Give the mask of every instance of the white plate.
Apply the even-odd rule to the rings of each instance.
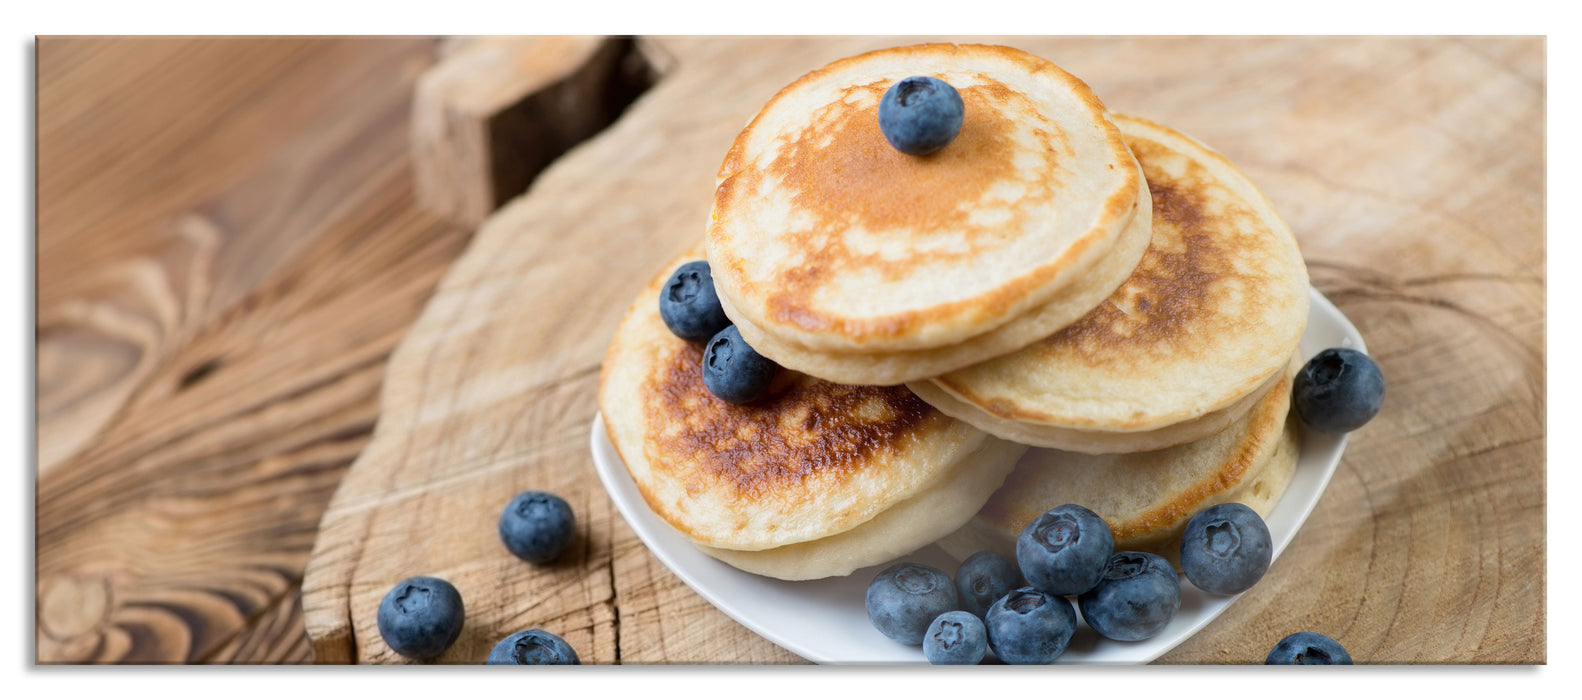
[[[869,623],[864,606],[866,588],[878,571],[900,560],[931,564],[953,575],[960,562],[933,544],[901,559],[858,570],[849,576],[798,582],[783,581],[744,572],[703,554],[649,510],[607,436],[601,416],[596,415],[592,424],[591,443],[596,470],[618,510],[655,556],[696,592],[731,618],[794,654],[817,663],[856,664],[927,664],[920,647],[903,645],[886,638]],[[1237,598],[1205,595],[1187,582],[1183,582],[1181,609],[1162,633],[1141,642],[1117,642],[1100,637],[1081,623],[1071,643],[1055,663],[1133,664],[1150,662],[1185,640],[1233,604]],[[1267,520],[1273,539],[1277,558],[1315,506],[1338,464],[1347,439],[1308,432],[1303,437],[1302,452],[1290,486]],[[1304,360],[1329,347],[1366,348],[1356,328],[1318,290],[1310,290],[1310,318],[1299,348]],[[708,658],[689,661],[708,664]]]

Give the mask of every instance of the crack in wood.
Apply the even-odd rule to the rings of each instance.
[[[201,381],[223,366],[223,359],[216,357],[202,363],[182,374],[178,381],[178,390],[184,390]]]
[[[1504,325],[1450,299],[1443,297],[1404,291],[1404,287],[1420,287],[1455,281],[1482,281],[1545,286],[1544,280],[1537,277],[1491,273],[1450,273],[1401,279],[1364,266],[1311,258],[1307,263],[1310,269],[1329,270],[1339,273],[1343,280],[1357,282],[1362,286],[1350,287],[1340,286],[1325,280],[1313,280],[1331,301],[1339,305],[1357,301],[1393,302],[1428,306],[1452,311],[1472,320],[1479,326],[1507,344],[1532,365],[1542,366],[1543,349],[1532,346]]]
[[[1490,55],[1468,37],[1462,36],[1451,36],[1445,38],[1450,42],[1482,60],[1488,65],[1498,68],[1501,72],[1518,81],[1535,92],[1542,93],[1547,88],[1544,81],[1531,79],[1509,64]],[[1497,40],[1509,40],[1509,37],[1479,37],[1482,41]]]
[[[1492,273],[1461,272],[1412,277],[1400,278],[1360,264],[1349,264],[1336,261],[1309,258],[1306,262],[1308,269],[1333,270],[1348,278],[1371,286],[1390,287],[1431,285],[1440,283],[1481,281],[1523,284],[1529,283],[1541,286],[1546,284],[1545,279],[1538,275],[1523,275]]]

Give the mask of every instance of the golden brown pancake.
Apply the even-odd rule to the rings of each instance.
[[[777,94],[739,135],[722,165],[706,245],[717,289],[735,323],[775,339],[762,352],[789,367],[819,371],[799,363],[800,351],[826,354],[833,363],[846,353],[871,361],[873,355],[963,346],[1021,318],[1023,329],[1003,353],[1044,336],[1092,308],[1037,315],[1038,327],[1027,321],[1060,297],[1107,284],[1089,303],[1097,303],[1125,277],[1127,264],[1104,280],[1095,274],[1136,218],[1151,213],[1135,160],[1087,86],[1046,60],[1006,47],[933,44],[876,51],[835,62],[801,78]],[[911,75],[938,76],[959,90],[967,111],[962,131],[948,146],[926,157],[904,155],[888,145],[877,125],[877,102],[892,84]]]
[[[1145,190],[1136,205],[1143,215],[1135,216],[1111,249],[1090,271],[1067,287],[1054,300],[995,329],[961,343],[936,348],[868,353],[834,352],[813,350],[783,341],[758,329],[737,314],[726,298],[720,299],[727,313],[737,319],[736,326],[746,341],[765,356],[804,372],[836,383],[888,385],[921,380],[1015,351],[1086,314],[1109,296],[1120,282],[1130,275],[1148,246],[1151,230],[1148,197]]]
[[[1188,518],[1202,509],[1222,502],[1241,502],[1267,518],[1290,483],[1299,454],[1300,434],[1296,421],[1289,416],[1291,380],[1297,365],[1293,358],[1289,372],[1281,372],[1280,381],[1257,399],[1254,408],[1225,431],[1197,441],[1157,451],[1121,454],[1093,455],[1047,449],[1028,450],[1001,488],[966,526],[938,542],[945,551],[962,558],[987,548],[1014,557],[1015,541],[1026,524],[1048,509],[1071,502],[1091,509],[1110,525],[1117,550],[1150,551],[1178,564],[1180,538]]]
[[[598,400],[609,435],[645,501],[658,516],[696,544],[718,549],[764,550],[833,537],[851,531],[941,483],[958,483],[928,527],[947,521],[951,530],[970,517],[1001,481],[1025,448],[1007,445],[966,424],[939,413],[904,388],[837,385],[783,369],[765,398],[751,405],[732,405],[713,396],[702,383],[701,346],[678,339],[663,324],[658,311],[659,292],[670,272],[694,255],[669,264],[638,296],[614,336],[603,366]],[[863,544],[877,556],[884,542]],[[918,547],[943,533],[931,533]]]
[[[1027,447],[989,437],[978,449],[957,462],[946,477],[915,495],[883,511],[871,520],[843,533],[824,538],[765,550],[748,551],[698,547],[705,553],[743,570],[785,580],[800,580],[847,575],[860,568],[888,561],[915,551],[954,531],[974,513],[973,505],[985,502],[1013,468],[1018,457],[1027,451]]]
[[[1145,173],[1153,197],[1152,240],[1140,263],[1112,296],[1080,320],[1019,351],[910,386],[939,409],[1001,437],[1031,445],[1098,453],[1153,449],[1198,439],[1218,431],[1245,412],[1260,389],[1266,389],[1295,351],[1307,319],[1307,271],[1292,234],[1258,191],[1221,155],[1175,131],[1142,119],[1113,115]]]

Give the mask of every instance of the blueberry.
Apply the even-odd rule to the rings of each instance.
[[[897,150],[910,155],[925,155],[941,149],[956,137],[961,130],[964,119],[964,105],[960,95],[954,87],[936,78],[924,76],[914,76],[902,80],[891,86],[882,97],[878,109],[879,126],[887,141]]]
[[[1252,508],[1239,503],[1221,503],[1200,511],[1189,520],[1183,533],[1180,555],[1182,570],[1190,582],[1200,590],[1217,595],[1233,595],[1249,589],[1264,575],[1271,563],[1273,547],[1271,535],[1265,522]]]
[[[707,344],[703,358],[703,375],[706,388],[717,397],[734,404],[750,403],[761,397],[767,390],[775,375],[778,365],[759,354],[744,341],[736,327],[732,325],[719,332]]]
[[[732,323],[723,310],[712,280],[711,269],[707,261],[699,260],[684,263],[669,277],[660,294],[659,307],[662,320],[676,336],[692,342],[705,342]]]
[[[1078,595],[1095,586],[1103,576],[1114,547],[1113,535],[1108,525],[1093,511],[1079,505],[1067,504],[1052,509],[1034,519],[1020,533],[1016,546],[1017,563],[1029,586],[1053,595]]]
[[[925,657],[934,665],[976,665],[983,659],[987,649],[986,629],[982,620],[968,612],[959,610],[944,613],[937,617],[928,628],[922,642]]]
[[[942,614],[957,609],[957,595],[954,583],[946,573],[934,567],[915,563],[902,563],[891,566],[879,573],[870,584],[865,595],[865,606],[871,623],[882,633],[891,639],[904,644],[915,645],[922,643],[925,633],[933,621]]]
[[[580,660],[574,649],[558,636],[541,629],[531,629],[510,635],[497,644],[492,650],[486,663],[490,665],[580,665]]]
[[[1095,632],[1107,638],[1122,641],[1138,641],[1155,636],[1170,622],[1180,608],[1181,594],[1179,579],[1172,565],[1162,557],[1150,553],[1123,551],[1113,555],[1101,581],[1096,587],[1078,597],[1078,603],[1084,619]]]
[[[461,597],[456,588],[447,581],[433,577],[420,576],[407,579],[398,584],[385,595],[378,609],[376,620],[381,635],[390,648],[404,656],[419,659],[429,659],[439,656],[458,638],[464,623],[464,609]]]
[[[1370,421],[1380,410],[1385,393],[1384,380],[1377,364],[1365,354],[1349,348],[1329,348],[1317,354],[1302,367],[1294,380],[1293,401],[1296,411],[1307,426],[1321,433],[1338,434],[1353,431]]]
[[[519,494],[506,506],[498,521],[499,536],[508,550],[521,559],[537,564],[546,564],[560,557],[570,546],[574,538],[574,515],[568,503],[556,495],[541,491],[528,491]]]
[[[985,627],[990,647],[1000,660],[1008,664],[1048,664],[1064,652],[1073,636],[1076,628],[1076,613],[1070,601],[1064,597],[1047,594],[1032,587],[1024,587],[1011,592],[991,605],[985,617]]]
[[[1021,574],[1014,562],[1005,556],[993,551],[980,551],[967,558],[956,572],[955,579],[959,601],[962,609],[982,618],[991,604],[1021,584]]]
[[[1353,665],[1352,659],[1345,649],[1336,641],[1326,636],[1312,632],[1302,631],[1287,636],[1274,646],[1266,658],[1265,665]]]

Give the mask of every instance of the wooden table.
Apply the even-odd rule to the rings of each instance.
[[[599,363],[616,318],[657,266],[700,236],[714,169],[735,131],[778,86],[831,58],[910,39],[662,38],[641,40],[658,81],[616,123],[562,158],[476,231],[422,210],[414,194],[408,144],[414,84],[438,57],[434,39],[40,39],[38,43],[38,306],[37,659],[40,663],[399,661],[370,636],[372,609],[396,570],[417,567],[492,584],[469,600],[469,629],[442,661],[473,662],[503,633],[532,624],[556,628],[592,663],[793,663],[800,661],[717,612],[651,557],[603,496],[584,445]],[[1283,632],[1312,628],[1339,638],[1359,661],[1375,663],[1543,663],[1545,659],[1545,444],[1544,41],[1538,38],[1004,38],[1000,39],[1052,59],[1088,82],[1111,108],[1168,123],[1227,153],[1264,191],[1297,233],[1315,285],[1357,323],[1390,383],[1385,412],[1356,436],[1316,512],[1268,576],[1225,615],[1164,658],[1165,663],[1255,662]],[[583,522],[580,551],[551,569],[514,568],[474,525],[494,517],[476,506],[489,480],[505,499],[521,484],[548,484],[572,499]],[[447,523],[432,543],[410,537],[420,522]]]

